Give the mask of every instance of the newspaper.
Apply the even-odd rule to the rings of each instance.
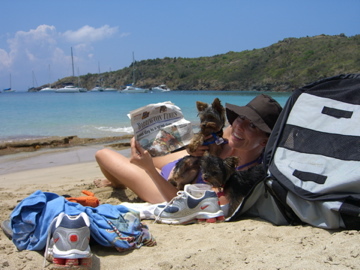
[[[143,148],[148,150],[152,156],[160,156],[165,155],[188,144],[193,136],[193,131],[191,122],[184,119],[181,109],[169,101],[154,104],[150,104],[130,112],[127,116],[130,118],[136,140],[141,144]]]

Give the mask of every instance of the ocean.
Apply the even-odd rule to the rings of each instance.
[[[245,91],[173,91],[161,93],[149,93],[127,94],[115,92],[58,93],[26,92],[0,93],[0,142],[28,139],[33,139],[52,136],[69,136],[76,135],[81,138],[96,138],[134,134],[127,113],[148,104],[170,101],[179,107],[182,111],[186,120],[191,121],[195,127],[200,122],[197,116],[196,101],[211,103],[217,97],[221,100],[222,104],[229,103],[240,105],[245,105],[253,98],[263,92]],[[276,99],[283,107],[291,93],[265,92]]]

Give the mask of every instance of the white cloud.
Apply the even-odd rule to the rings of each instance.
[[[8,40],[9,48],[10,49],[9,54],[12,61],[23,61],[26,59],[31,61],[35,61],[40,58],[40,59],[48,55],[49,52],[53,51],[57,43],[57,34],[56,30],[54,26],[44,25],[39,25],[36,29],[32,29],[28,32],[22,31],[18,31],[13,38]]]
[[[55,26],[45,25],[40,25],[35,29],[31,29],[28,31],[19,31],[11,38],[7,40],[9,47],[7,52],[6,49],[0,48],[0,70],[3,68],[8,68],[13,65],[24,63],[26,60],[34,64],[40,61],[53,62],[54,59],[63,57],[69,53],[66,53],[59,57],[59,53],[63,50],[59,48],[63,38],[67,41],[75,44],[73,46],[78,53],[84,52],[88,55],[95,49],[89,44],[92,42],[99,41],[110,37],[118,31],[118,27],[109,27],[107,24],[99,28],[95,28],[87,25],[75,31],[69,30],[64,33],[57,32]]]
[[[77,30],[69,30],[63,33],[58,31],[55,26],[45,24],[26,31],[18,31],[7,39],[7,47],[0,48],[0,81],[6,80],[7,73],[12,73],[14,78],[25,78],[31,75],[31,70],[37,73],[38,80],[40,77],[39,83],[47,83],[49,79],[48,67],[51,66],[52,79],[55,79],[71,75],[71,66],[70,47],[72,47],[74,52],[74,60],[77,70],[84,72],[88,70],[89,64],[95,58],[95,49],[92,43],[113,37],[118,31],[118,27],[111,27],[107,25],[97,28],[86,25]]]
[[[121,38],[126,37],[130,35],[130,33],[124,32],[123,34],[122,32],[120,36]]]
[[[0,71],[2,71],[4,69],[9,68],[9,67],[11,63],[10,57],[8,53],[5,50],[1,49],[0,50]]]
[[[99,41],[110,37],[115,34],[118,30],[118,27],[111,27],[107,25],[105,25],[99,28],[95,28],[87,25],[75,31],[69,30],[64,33],[63,32],[63,36],[67,41],[71,42],[80,43],[89,43]]]
[[[7,40],[8,50],[0,48],[0,70],[5,69],[12,70],[16,69],[21,65],[26,65],[27,61],[33,62],[47,54],[56,46],[56,38],[57,34],[54,26],[44,25],[39,25],[36,29],[32,29],[27,32],[23,31],[19,31],[15,33],[15,35]]]

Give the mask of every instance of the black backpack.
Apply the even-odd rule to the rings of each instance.
[[[273,130],[264,153],[264,165],[267,172],[267,178],[256,185],[238,208],[227,220],[235,220],[246,213],[264,218],[278,225],[291,224],[308,224],[318,227],[330,229],[344,228],[349,229],[360,229],[360,74],[345,74],[321,80],[296,90],[290,96],[281,113]]]

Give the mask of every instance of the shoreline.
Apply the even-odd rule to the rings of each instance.
[[[0,156],[9,155],[24,152],[33,152],[40,151],[46,149],[54,149],[69,148],[79,146],[104,145],[117,149],[121,149],[126,148],[130,146],[130,140],[134,135],[113,136],[109,137],[91,138],[80,138],[75,135],[72,136],[56,136],[36,138],[26,139],[5,140],[1,141],[0,139]]]
[[[96,163],[95,158],[95,153],[99,150],[108,147],[125,155],[129,155],[130,151],[130,140],[132,136],[109,137],[93,139],[83,139],[75,136],[71,136],[71,140],[67,139],[70,137],[56,137],[9,142],[5,145],[0,143],[0,175],[4,175],[19,172],[37,169],[41,169],[68,165],[92,162]]]

